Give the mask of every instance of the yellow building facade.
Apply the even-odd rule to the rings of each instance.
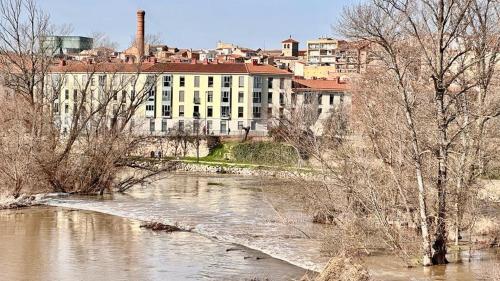
[[[54,102],[63,132],[69,130],[75,102],[82,98],[83,92],[87,92],[86,96],[91,97],[88,102],[91,107],[93,99],[96,104],[99,99],[109,97],[112,111],[133,101],[134,97],[146,94],[147,96],[137,110],[131,123],[136,131],[145,134],[165,134],[178,130],[183,130],[216,135],[241,134],[244,127],[249,127],[252,135],[266,135],[270,125],[270,120],[283,112],[287,98],[292,92],[292,73],[267,65],[243,64],[159,63],[146,63],[138,65],[120,63],[90,64],[75,62],[55,67],[52,71],[50,84],[52,88],[59,84],[59,95]]]

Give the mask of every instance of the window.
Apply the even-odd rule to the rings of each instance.
[[[183,117],[184,115],[184,105],[179,105],[179,117]]]
[[[253,110],[253,118],[260,118],[261,116],[261,108],[259,107],[255,107],[254,105]]]
[[[267,101],[270,105],[271,104],[273,103],[273,94],[272,92],[268,92],[268,96]]]
[[[180,120],[178,124],[178,127],[179,131],[184,131],[184,121],[182,120]]]
[[[273,87],[273,79],[274,78],[270,77],[268,79],[268,89],[272,89]]]
[[[271,118],[272,116],[272,109],[270,106],[267,110],[267,118]]]
[[[69,106],[66,102],[65,107],[65,113],[67,114],[69,111]]]
[[[182,90],[180,91],[179,92],[179,102],[184,102],[184,91]]]
[[[262,88],[262,77],[256,76],[254,78],[254,86],[252,87],[257,88]]]
[[[155,130],[155,119],[150,119],[150,132],[154,132]]]
[[[165,101],[170,101],[171,99],[170,91],[168,90],[164,90],[162,93],[162,100]]]
[[[166,132],[167,130],[167,120],[163,119],[161,123],[161,130],[162,132]]]
[[[213,117],[213,108],[212,106],[208,106],[207,109],[207,117]]]
[[[261,92],[253,92],[253,103],[261,103]]]
[[[284,78],[280,78],[280,89],[284,89],[285,79]]]
[[[73,95],[73,101],[77,101],[78,97],[78,91],[75,89],[74,88]]]
[[[207,91],[207,102],[213,102],[213,91]]]
[[[244,92],[239,92],[238,95],[238,103],[243,103],[244,101]]]
[[[237,125],[238,123],[238,130],[242,130],[243,128],[243,121],[238,121]]]
[[[334,94],[330,94],[329,99],[329,104],[332,105],[334,104]]]
[[[135,90],[131,90],[131,101],[134,101],[135,99]]]
[[[223,86],[221,86],[227,88],[231,87],[231,76],[223,76]]]
[[[199,106],[194,106],[193,109],[193,117],[195,118],[199,118],[200,116],[199,110]]]
[[[279,97],[279,101],[280,105],[284,105],[285,103],[285,98],[283,93],[280,93]],[[292,94],[292,103],[295,104],[296,98],[295,94]],[[294,98],[295,96],[295,100]]]
[[[228,106],[221,106],[221,117],[226,117],[226,118],[230,117],[230,107]]]
[[[255,130],[256,128],[256,123],[257,122],[253,121],[251,123],[251,130]]]
[[[172,77],[168,75],[164,76],[163,77],[163,86],[166,87],[171,87],[171,79]]]
[[[99,75],[99,86],[101,86],[101,87],[105,85],[106,77],[106,75]]]
[[[117,91],[113,91],[113,100],[116,101],[118,100],[118,92]]]
[[[193,123],[193,133],[197,133],[195,134],[199,133],[199,126],[200,128],[199,124],[199,120],[194,120]]]
[[[214,80],[213,76],[209,76],[208,79],[208,87],[213,87],[214,81]]]
[[[69,98],[69,91],[67,88],[65,91],[65,100],[68,100]]]
[[[229,102],[230,94],[230,92],[228,91],[223,91],[222,94],[222,102]]]
[[[244,87],[244,76],[240,76],[238,77],[239,79],[239,83],[238,83],[240,88]]]
[[[200,85],[200,76],[194,76],[194,87],[199,87]]]
[[[312,93],[305,92],[304,95],[304,104],[311,104],[312,100]]]
[[[206,129],[207,133],[211,133],[209,132],[211,131],[213,127],[212,122],[212,120],[208,120],[206,124]]]
[[[58,114],[59,112],[59,103],[57,102],[54,103],[54,109],[53,107],[54,113]]]
[[[125,100],[127,95],[127,91],[126,90],[122,90],[122,94],[121,99],[123,102]]]
[[[221,121],[220,124],[220,132],[222,133],[226,133],[227,129],[227,125],[226,121]]]
[[[200,102],[200,98],[199,91],[194,91],[194,103],[199,104]]]
[[[166,117],[170,117],[171,115],[171,106],[169,105],[162,105],[162,116]]]
[[[243,118],[244,116],[244,107],[238,107],[238,118]]]
[[[146,111],[154,111],[154,106],[155,105],[150,104],[146,105]]]
[[[95,86],[95,79],[93,76],[91,79],[91,84],[90,82],[91,86]]]
[[[318,108],[318,116],[321,115],[322,111],[322,108]]]
[[[184,76],[180,76],[179,79],[179,87],[184,87],[185,85],[185,78]]]
[[[317,96],[318,101],[318,105],[321,105],[322,103],[322,94],[318,94],[318,98]]]
[[[342,93],[340,96],[340,104],[342,107],[344,100],[344,96]]]

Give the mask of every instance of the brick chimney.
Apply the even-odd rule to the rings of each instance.
[[[140,10],[138,11],[137,12],[137,26],[136,41],[136,45],[138,52],[138,57],[139,61],[144,55],[145,41],[144,43],[145,29],[145,20],[144,22],[145,15],[145,11],[141,10]]]

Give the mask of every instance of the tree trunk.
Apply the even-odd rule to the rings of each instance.
[[[436,186],[438,197],[437,224],[435,236],[435,240],[433,244],[433,255],[432,260],[433,264],[444,264],[448,263],[446,256],[447,251],[446,222],[446,192],[447,174],[448,152],[447,125],[444,102],[444,92],[446,92],[438,80],[437,84],[436,97],[436,105],[437,113],[439,145],[438,164],[438,172]]]

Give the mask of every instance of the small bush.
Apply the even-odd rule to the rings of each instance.
[[[242,143],[237,145],[232,148],[232,155],[236,161],[264,165],[291,165],[297,162],[297,155],[295,150],[293,147],[279,143],[267,142],[258,142],[254,143]]]

